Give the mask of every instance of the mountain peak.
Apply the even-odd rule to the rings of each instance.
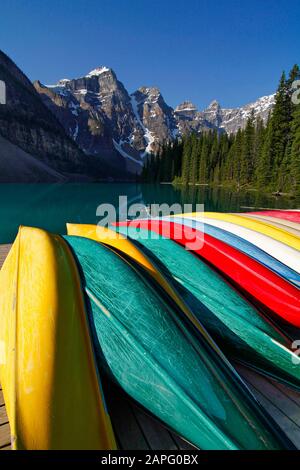
[[[207,109],[212,110],[210,109],[215,109],[220,108],[220,104],[219,103],[215,98],[210,104]]]
[[[91,78],[89,77],[99,76],[106,72],[111,72],[111,69],[106,67],[107,66],[100,66],[90,71],[90,72],[85,76]]]
[[[160,92],[159,88],[155,87],[149,87],[143,86],[139,88],[138,91],[144,94],[148,94],[146,95],[153,94],[160,94]]]
[[[142,86],[129,95],[123,84],[117,78],[113,70],[105,66],[101,66],[92,70],[86,75],[71,80],[63,79],[48,90],[41,86],[36,86],[37,91],[42,96],[44,103],[55,115],[70,137],[86,154],[95,156],[100,155],[119,170],[121,162],[129,173],[139,173],[148,154],[158,151],[163,143],[193,132],[198,134],[209,129],[215,129],[221,132],[234,133],[245,126],[251,109],[255,108],[255,115],[260,115],[265,121],[273,105],[272,97],[262,97],[257,102],[239,108],[223,109],[217,100],[213,100],[205,110],[198,110],[196,104],[186,99],[174,109],[166,103],[159,88],[155,86]]]
[[[144,87],[141,87],[133,93],[132,94],[131,96],[136,100],[138,104],[146,103],[151,104],[158,103],[162,99],[160,90],[156,87],[148,87],[142,86]]]
[[[184,102],[180,104],[176,107],[175,112],[193,112],[197,111],[197,107],[190,101],[184,101]]]
[[[57,85],[64,86],[72,80],[65,78],[64,79],[60,79],[57,84]]]

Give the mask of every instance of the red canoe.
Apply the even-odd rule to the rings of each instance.
[[[128,222],[122,222],[115,225],[120,225],[124,226],[129,225],[153,231],[171,239],[193,251],[216,268],[246,294],[252,300],[260,306],[267,308],[268,312],[272,313],[289,323],[300,328],[300,290],[258,262],[238,250],[223,242],[196,229],[176,223],[159,220],[135,220]]]
[[[298,223],[300,223],[300,211],[277,210],[270,210],[268,211],[263,211],[251,212],[248,214],[257,215],[268,216],[276,218],[279,218],[287,220]]]

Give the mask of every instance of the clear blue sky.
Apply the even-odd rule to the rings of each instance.
[[[98,65],[105,65],[112,67],[130,92],[143,85],[158,86],[167,102],[173,106],[189,98],[201,109],[216,97],[226,107],[242,105],[274,90],[283,69],[290,69],[295,62],[300,62],[300,0],[93,0],[0,0],[0,48],[14,59],[31,80],[38,79],[47,84],[56,82],[59,78],[72,78],[83,75]]]

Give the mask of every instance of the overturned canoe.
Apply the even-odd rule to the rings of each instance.
[[[169,295],[173,299],[177,305],[187,316],[193,323],[196,323],[191,312],[190,311],[163,274],[157,268],[152,262],[147,255],[142,252],[129,240],[122,234],[110,229],[103,227],[90,224],[75,224],[67,223],[67,231],[68,235],[78,236],[88,238],[96,241],[100,241],[133,260],[139,266],[158,283],[165,293]],[[204,330],[202,334],[206,334]],[[209,342],[209,337],[206,338]]]
[[[272,226],[283,229],[290,233],[299,237],[300,235],[300,224],[293,222],[289,220],[271,217],[269,216],[259,215],[248,213],[244,214],[243,215],[243,216],[248,217],[252,219],[259,220],[265,222],[266,222]]]
[[[223,229],[210,224],[211,219],[207,219],[207,222],[203,223],[196,220],[175,217],[169,218],[164,217],[163,220],[170,221],[177,223],[182,223],[198,230],[203,231],[209,235],[222,241],[246,254],[273,271],[285,279],[300,288],[300,274],[293,270],[252,243],[249,242],[243,238]]]
[[[283,243],[268,236],[232,222],[229,222],[220,216],[216,219],[212,218],[206,218],[203,214],[197,215],[189,215],[188,218],[185,214],[181,214],[179,217],[190,219],[202,223],[207,223],[212,226],[220,228],[238,236],[258,247],[300,275],[300,261],[299,252]]]
[[[140,273],[109,248],[92,240],[68,235],[67,239],[80,265],[82,273],[82,280],[99,355],[99,362],[109,369],[113,377],[129,395],[190,442],[203,449],[271,449],[290,446],[290,442],[285,442],[274,423],[269,424],[257,403],[234,370],[229,367],[217,350],[213,349],[197,329],[192,327],[180,310],[163,300]]]
[[[179,295],[167,278],[157,267],[148,256],[137,247],[126,237],[121,233],[115,231],[108,228],[89,224],[75,224],[67,223],[67,231],[68,235],[83,237],[103,243],[114,249],[119,253],[133,261],[137,266],[142,268],[148,275],[156,281],[163,291],[165,293],[171,297],[171,298],[193,324],[199,330],[214,349],[216,346],[209,336],[196,319],[191,311]]]
[[[130,225],[148,229],[171,238],[196,253],[202,258],[209,262],[260,306],[267,309],[270,314],[295,326],[300,327],[300,300],[299,289],[292,285],[264,266],[238,250],[215,238],[194,228],[181,224],[154,219],[152,220],[138,220],[130,222]],[[120,226],[128,224],[125,222],[119,224]]]
[[[77,268],[68,245],[63,239],[39,229],[22,227],[20,231],[0,273],[0,344],[1,348],[0,375],[11,431],[12,448],[17,449],[114,449],[116,445],[101,389],[101,385],[96,368]]]
[[[270,210],[268,211],[256,211],[251,212],[251,214],[256,215],[264,215],[272,217],[277,218],[288,220],[293,222],[300,223],[300,211],[298,210]]]
[[[194,216],[202,218],[216,219],[225,221],[233,223],[252,230],[259,233],[266,235],[271,238],[275,240],[279,241],[296,250],[300,250],[300,238],[287,232],[286,230],[275,227],[263,221],[253,220],[243,216],[234,214],[229,214],[213,212],[207,212],[203,213],[178,214],[179,217],[185,217],[190,218]]]
[[[202,261],[174,242],[161,236],[154,238],[149,231],[132,227],[116,227],[121,233],[116,235],[114,231],[91,225],[68,224],[68,233],[93,239],[118,249],[123,254],[132,262],[137,264],[143,255],[150,259],[153,269],[147,271],[163,287],[158,276],[153,276],[153,272],[161,273],[173,287],[173,291],[177,291],[198,319],[214,338],[219,346],[229,354],[231,358],[244,363],[300,390],[300,373],[299,366],[300,360],[289,348],[291,342],[233,289],[216,273]],[[126,234],[131,239],[126,239],[122,234]]]

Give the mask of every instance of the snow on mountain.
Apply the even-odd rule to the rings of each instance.
[[[222,119],[221,120],[220,128],[225,130],[228,133],[235,133],[239,128],[243,128],[251,114],[253,110],[255,118],[259,117],[266,121],[274,105],[275,101],[275,94],[271,94],[273,95],[264,96],[260,98],[256,101],[239,108],[233,109],[222,109],[221,112]]]
[[[147,154],[151,153],[152,149],[151,147],[153,143],[155,140],[151,132],[145,127],[139,114],[138,107],[138,103],[135,95],[131,95],[131,103],[132,107],[136,120],[138,126],[140,126],[144,133],[144,138],[146,141],[146,147],[143,153],[141,155],[143,159]]]
[[[6,83],[6,101],[5,106],[0,106],[0,133],[1,137],[0,148],[0,181],[5,182],[24,182],[72,180],[82,180],[82,175],[88,173],[88,159],[73,140],[69,138],[64,128],[43,103],[29,79],[9,57],[0,50],[0,80]]]
[[[238,108],[228,109],[222,108],[215,99],[204,111],[199,111],[195,105],[189,101],[185,101],[174,109],[167,105],[158,87],[141,87],[130,95],[122,84],[117,78],[113,70],[105,66],[95,68],[83,77],[72,79],[63,79],[54,85],[44,86],[39,82],[35,82],[35,87],[45,103],[56,116],[69,135],[85,153],[96,157],[100,155],[111,164],[119,167],[123,165],[125,170],[132,173],[140,172],[144,160],[149,153],[157,151],[164,142],[180,137],[186,133],[194,132],[198,133],[212,129],[216,129],[221,132],[235,133],[239,128],[244,127],[253,109],[255,117],[259,116],[266,120],[274,104],[274,95],[265,96],[254,102]]]
[[[175,108],[174,112],[179,114],[180,113],[191,113],[197,112],[197,108],[192,102],[188,101],[184,101],[183,103],[179,105]]]
[[[91,71],[86,75],[87,77],[98,76],[106,72],[109,72],[110,70],[110,69],[104,66],[100,67],[99,67]]]

